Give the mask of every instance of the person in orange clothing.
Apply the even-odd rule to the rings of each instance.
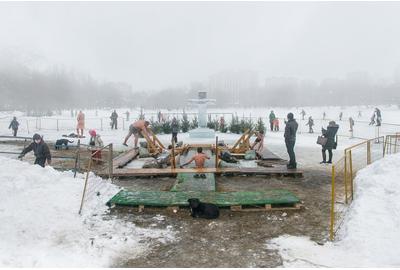
[[[80,110],[78,115],[77,116],[77,126],[76,128],[78,137],[83,137],[83,131],[85,127],[85,114]],[[81,134],[79,134],[79,129],[81,132]]]
[[[148,132],[147,129],[150,124],[150,122],[149,121],[141,120],[137,120],[137,121],[130,125],[129,128],[129,132],[125,138],[123,145],[128,146],[127,143],[127,141],[132,134],[134,135],[134,147],[138,149],[137,145],[139,138],[139,134],[142,132],[146,134],[147,136]]]

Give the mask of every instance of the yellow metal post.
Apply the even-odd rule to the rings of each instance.
[[[330,240],[333,241],[334,237],[334,228],[335,216],[334,218],[335,212],[334,208],[335,202],[335,167],[336,166],[332,165],[332,174],[331,193],[331,200],[330,219]]]
[[[345,203],[348,204],[348,186],[347,169],[347,151],[345,151],[344,158],[344,180],[345,196]]]
[[[352,158],[352,153],[350,149],[349,152],[349,158],[350,174],[350,180],[351,186],[350,184],[351,194],[351,200],[353,200],[353,173]]]

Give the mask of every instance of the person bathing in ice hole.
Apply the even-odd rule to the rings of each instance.
[[[198,147],[197,150],[197,154],[192,157],[189,161],[181,165],[180,168],[183,168],[187,165],[194,161],[197,169],[203,169],[205,164],[206,159],[211,159],[206,154],[201,151],[203,151],[202,147]],[[194,177],[197,178],[206,178],[206,175],[202,173],[203,174],[195,174]]]
[[[264,144],[264,140],[265,136],[264,135],[264,131],[262,130],[258,132],[256,132],[256,138],[252,145],[251,145],[250,149],[255,150],[256,150],[257,153],[261,153],[263,149]]]

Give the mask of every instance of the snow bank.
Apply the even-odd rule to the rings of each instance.
[[[286,235],[273,239],[267,243],[267,248],[278,249],[283,259],[285,267],[307,267],[314,266],[337,267],[400,267],[400,261],[399,253],[400,245],[400,154],[395,154],[378,161],[358,172],[355,182],[356,186],[355,199],[345,219],[345,223],[339,232],[338,241],[320,246],[304,237],[295,237]]]
[[[43,168],[7,158],[0,157],[0,196],[2,200],[0,207],[0,267],[103,267],[115,265],[116,260],[121,264],[124,258],[131,258],[142,254],[152,247],[150,242],[159,241],[172,241],[175,233],[169,229],[147,229],[139,228],[126,220],[117,219],[107,214],[108,209],[104,204],[118,191],[118,187],[93,175],[90,176],[88,198],[85,203],[81,217],[78,213],[83,186],[84,175],[79,175],[74,179],[71,172],[59,172],[50,167]]]

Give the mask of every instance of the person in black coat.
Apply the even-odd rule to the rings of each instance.
[[[179,125],[177,119],[174,117],[171,123],[172,133],[172,141],[173,139],[176,144],[178,142],[178,138],[177,137],[179,130]]]
[[[287,151],[290,159],[288,165],[287,163],[287,168],[290,169],[295,169],[297,166],[294,149],[296,138],[296,133],[298,128],[298,124],[294,118],[294,117],[293,113],[289,113],[287,116],[288,121],[286,123],[284,135]]]
[[[12,129],[13,131],[13,136],[16,137],[17,135],[19,124],[19,122],[18,122],[16,117],[13,117],[13,120],[10,122],[9,129]]]
[[[111,121],[111,129],[115,128],[116,129],[117,129],[117,125],[118,115],[116,111],[117,110],[114,110],[111,115],[110,117]]]
[[[332,158],[333,156],[332,149],[336,149],[337,143],[335,140],[335,137],[339,128],[339,124],[338,126],[334,121],[330,121],[328,127],[327,125],[327,129],[322,128],[322,131],[323,137],[327,138],[327,142],[322,147],[322,155],[323,161],[320,163],[332,163]],[[328,150],[329,156],[329,158],[327,162],[326,160],[326,150]]]
[[[34,151],[34,154],[36,158],[34,164],[38,164],[42,167],[46,167],[45,166],[46,159],[49,166],[51,163],[51,156],[49,148],[47,144],[43,141],[42,137],[38,134],[34,134],[33,137],[33,141],[29,146],[24,149],[18,157],[18,158],[22,158],[25,154],[31,151]]]

